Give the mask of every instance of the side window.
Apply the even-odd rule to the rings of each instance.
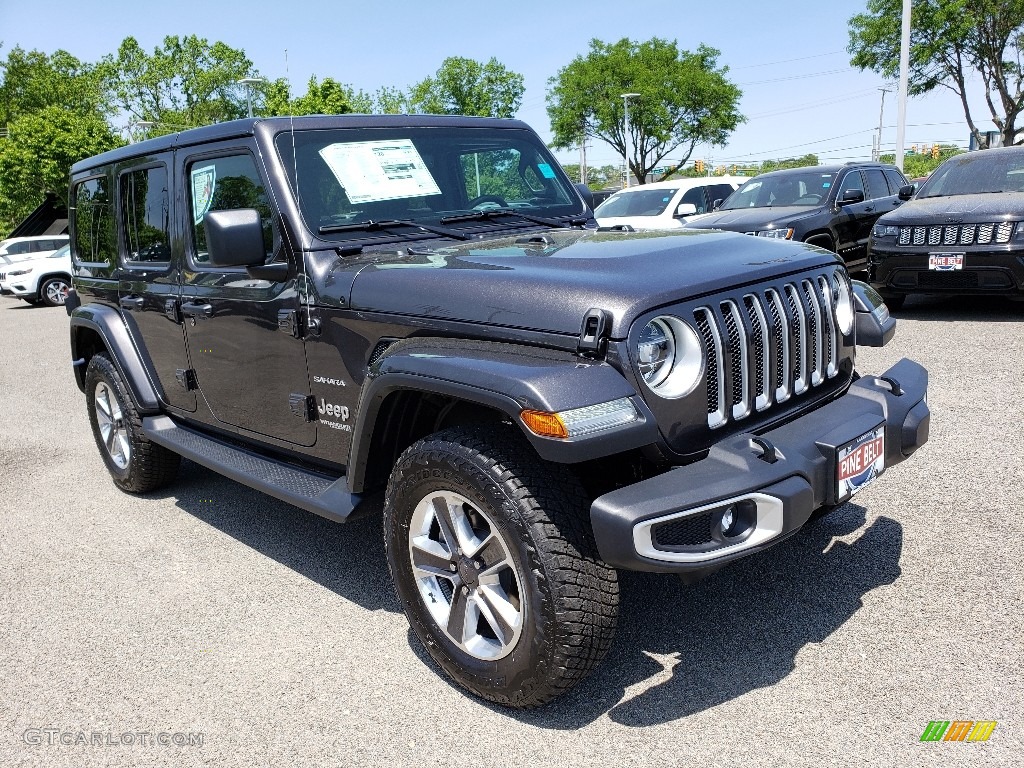
[[[116,264],[117,250],[115,229],[108,181],[106,176],[81,182],[76,186],[72,196],[75,202],[73,251],[77,261],[91,263],[105,263],[112,267]]]
[[[906,178],[895,169],[884,169],[884,174],[889,186],[890,194],[898,194],[900,188],[909,184]]]
[[[837,199],[842,200],[846,192],[850,190],[859,190],[864,196],[867,199],[860,171],[855,170],[848,173],[844,178],[839,189]]]
[[[165,165],[126,172],[121,176],[120,185],[122,223],[125,247],[125,261],[132,263],[166,263],[170,261],[167,173]]]
[[[249,153],[202,159],[189,163],[186,169],[189,187],[189,210],[193,227],[192,251],[191,258],[198,265],[209,264],[209,258],[203,219],[208,211],[254,208],[260,214],[268,263],[274,260],[274,232],[273,215],[267,192],[254,160]]]
[[[31,241],[23,241],[21,242],[17,242],[10,245],[7,251],[8,255],[16,255],[30,253],[32,244]]]
[[[886,197],[890,195],[889,188],[884,175],[881,169],[866,169],[864,172],[868,186],[868,191],[866,195],[867,199],[876,199]]]
[[[727,184],[717,184],[709,187],[708,190],[709,205],[713,206],[716,200],[720,200],[724,202],[733,192],[734,188]]]
[[[695,205],[697,214],[707,212],[707,204],[705,196],[705,187],[696,187],[687,191],[680,200],[680,203],[690,203]]]

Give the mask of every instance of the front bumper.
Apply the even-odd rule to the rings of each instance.
[[[737,434],[713,446],[707,458],[598,497],[591,506],[591,521],[601,557],[614,568],[699,575],[776,544],[800,528],[817,508],[844,502],[850,495],[840,496],[835,478],[837,449],[878,428],[884,429],[885,468],[902,462],[928,440],[930,414],[927,404],[927,370],[906,358],[880,376],[863,376],[842,397],[765,434]],[[678,546],[661,544],[655,530],[668,523],[701,527],[708,520],[713,530],[727,508],[756,518],[747,533],[734,539],[712,534],[705,543]]]
[[[1024,254],[1018,246],[1004,246],[988,249],[966,246],[895,247],[872,241],[869,263],[869,283],[884,296],[915,294],[968,294],[1014,296],[1024,292]],[[963,269],[943,271],[929,269],[929,257],[930,253],[961,253],[964,258]]]

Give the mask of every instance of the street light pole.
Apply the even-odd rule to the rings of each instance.
[[[632,151],[629,131],[630,129],[628,105],[629,98],[641,96],[639,93],[625,93],[620,95],[624,101],[624,143],[625,151],[624,155],[626,176],[625,181],[625,187],[630,187],[630,174],[629,159]]]
[[[903,0],[902,7],[901,39],[900,54],[900,68],[898,94],[897,143],[896,149],[895,166],[902,172],[904,165],[904,151],[906,116],[906,107],[908,91],[909,52],[911,32],[911,0]]]
[[[238,84],[243,84],[246,86],[247,102],[247,113],[249,118],[253,118],[252,103],[252,86],[257,83],[261,83],[266,82],[265,78],[253,77],[246,77],[237,81]]]

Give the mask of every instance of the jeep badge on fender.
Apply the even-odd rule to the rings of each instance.
[[[510,707],[536,707],[571,689],[607,654],[617,626],[620,569],[699,577],[778,543],[911,456],[928,439],[927,372],[908,359],[877,376],[855,371],[855,344],[888,342],[895,326],[876,292],[851,280],[837,255],[805,243],[731,233],[601,231],[593,223],[588,189],[574,187],[535,132],[520,121],[419,115],[344,115],[240,120],[163,136],[79,162],[71,170],[73,289],[68,299],[72,359],[100,455],[117,486],[131,493],[147,492],[173,482],[182,455],[299,508],[340,522],[376,508],[363,500],[384,495],[383,533],[390,576],[413,631],[436,664],[469,692]]]

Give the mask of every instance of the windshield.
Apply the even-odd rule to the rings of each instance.
[[[917,198],[936,197],[950,195],[979,194],[1024,191],[1024,151],[985,150],[956,155],[938,167],[920,187]]]
[[[278,153],[293,185],[298,176],[298,203],[304,222],[311,231],[327,239],[349,240],[367,237],[367,228],[358,226],[370,222],[414,222],[433,229],[434,236],[450,231],[437,225],[458,220],[456,227],[537,227],[530,217],[550,219],[582,216],[585,207],[555,161],[531,131],[518,129],[437,127],[347,128],[295,131],[295,151],[292,155],[293,133],[281,133],[275,139]],[[525,216],[459,217],[467,213],[494,212],[505,208]],[[400,236],[422,236],[425,232],[408,226],[394,230]]]
[[[835,178],[835,173],[809,172],[768,174],[756,177],[746,182],[727,199],[719,210],[727,210],[781,206],[818,206],[827,198]]]
[[[618,192],[597,207],[594,214],[596,218],[643,216],[659,216],[667,210],[678,188],[660,189],[640,189]]]

